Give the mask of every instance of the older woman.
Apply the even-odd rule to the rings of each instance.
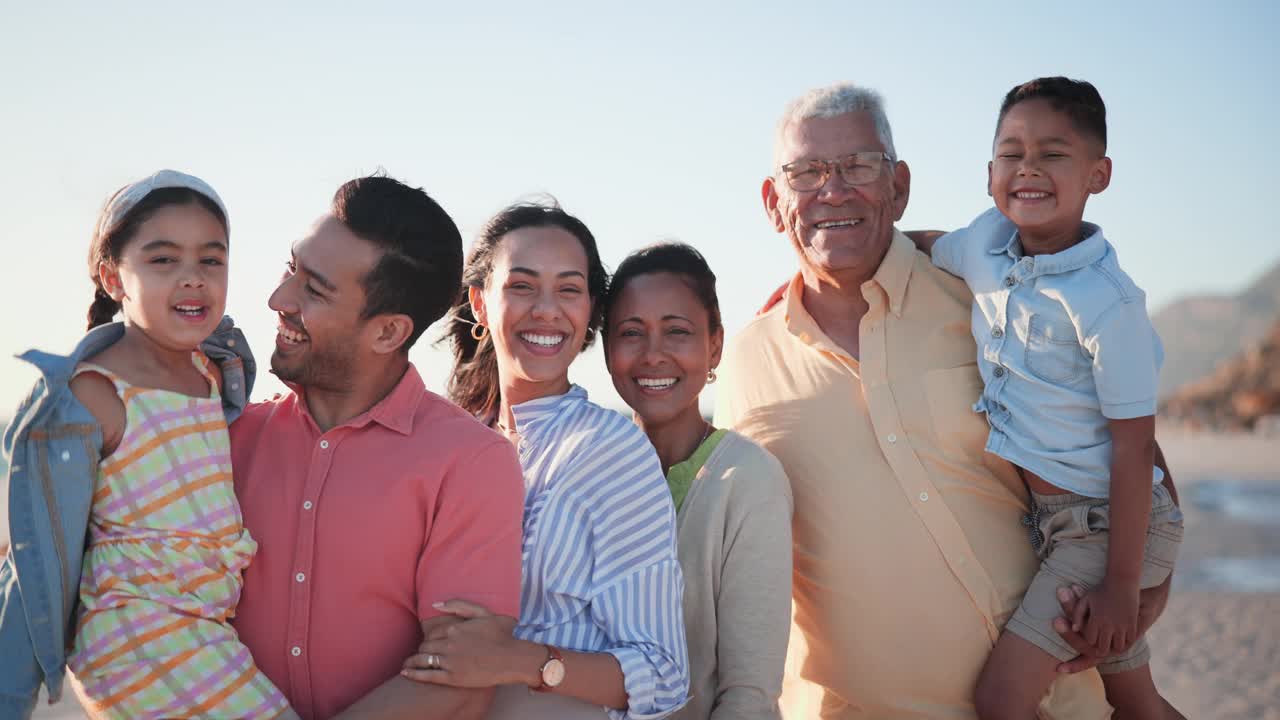
[[[483,608],[456,600],[441,607],[459,616],[460,622],[431,632],[403,673],[411,679],[463,687],[499,687],[489,718],[654,718],[665,717],[687,701],[687,659],[681,610],[682,580],[676,553],[675,516],[658,459],[642,432],[617,413],[596,406],[568,378],[569,365],[592,340],[601,319],[606,275],[593,237],[584,224],[558,207],[516,205],[503,210],[488,223],[471,251],[464,272],[465,295],[455,304],[451,329],[456,365],[449,391],[452,399],[516,443],[526,483],[520,620],[491,615]]]
[[[684,244],[659,244],[627,256],[615,274],[608,293],[605,340],[606,360],[615,386],[658,453],[678,515],[678,553],[686,584],[683,608],[687,626],[691,682],[691,702],[674,717],[701,720],[776,719],[790,624],[792,499],[789,484],[777,459],[753,442],[729,430],[716,430],[699,413],[698,397],[706,383],[714,381],[723,341],[714,275],[698,251]]]

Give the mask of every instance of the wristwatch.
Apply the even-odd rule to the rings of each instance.
[[[559,686],[563,682],[565,675],[565,667],[562,655],[558,649],[546,644],[548,658],[540,668],[541,684],[531,689],[537,692],[548,692]]]

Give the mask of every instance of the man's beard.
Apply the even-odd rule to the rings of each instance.
[[[299,386],[305,390],[342,391],[349,389],[354,383],[355,363],[355,349],[349,343],[340,342],[322,346],[312,344],[310,350],[298,365],[287,367],[281,366],[274,352],[271,359],[271,372],[284,382]]]

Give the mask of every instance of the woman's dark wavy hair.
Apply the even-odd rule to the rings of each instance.
[[[165,207],[193,204],[203,208],[216,218],[226,234],[229,229],[227,219],[221,208],[212,200],[199,192],[186,188],[160,188],[150,192],[124,215],[114,226],[97,230],[91,242],[88,258],[89,276],[95,287],[94,297],[87,314],[88,330],[111,322],[122,307],[104,290],[99,275],[99,267],[103,262],[113,266],[118,265],[126,246],[136,235],[140,227],[159,210]]]
[[[491,218],[479,234],[466,259],[461,290],[449,313],[449,322],[441,341],[448,340],[453,345],[454,367],[448,386],[448,395],[452,401],[477,417],[484,417],[496,411],[500,400],[496,354],[490,334],[486,333],[482,340],[476,341],[471,333],[476,321],[470,305],[468,287],[483,289],[492,274],[494,256],[504,237],[513,231],[530,227],[556,227],[570,233],[581,243],[587,257],[587,282],[592,310],[582,350],[590,347],[603,318],[603,298],[608,282],[608,274],[601,260],[594,236],[582,221],[566,212],[553,199],[545,203],[519,203],[508,206]]]
[[[605,322],[604,343],[609,344],[609,334],[607,324],[611,322],[612,312],[620,295],[630,281],[639,276],[656,273],[670,273],[682,279],[700,301],[708,313],[709,332],[714,333],[721,328],[721,317],[716,288],[716,278],[702,254],[690,245],[679,242],[662,242],[637,250],[626,257],[613,274],[605,300]]]

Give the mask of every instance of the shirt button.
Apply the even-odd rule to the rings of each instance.
[[[290,651],[292,656],[297,657],[301,655],[302,651],[300,647],[294,646]]]
[[[295,575],[295,580],[300,583],[305,582],[305,573],[300,572]]]
[[[1005,371],[1003,367],[997,366],[993,371],[994,376],[998,378],[1004,375]]]
[[[321,440],[319,444],[322,449],[327,449],[329,446],[329,442],[326,440]]]
[[[919,496],[919,499],[923,502],[928,500],[929,496],[927,492],[921,492]]]
[[[70,455],[69,451],[63,450],[60,457],[63,462],[69,461]]]
[[[1016,283],[1015,279],[1011,276],[1005,277],[1005,283],[1006,287],[1013,287]]]
[[[235,339],[229,339],[227,342],[227,346],[230,347],[235,347],[236,343]]]
[[[304,502],[302,506],[304,510],[309,510],[313,507],[313,503],[308,500]]]
[[[238,390],[239,388],[239,384],[234,382],[229,385],[231,390]]]
[[[897,438],[896,434],[892,433],[891,433],[886,436],[889,443],[896,443],[897,439]]]
[[[999,327],[995,327],[992,331],[992,337],[999,338],[1003,336],[1003,330]]]

